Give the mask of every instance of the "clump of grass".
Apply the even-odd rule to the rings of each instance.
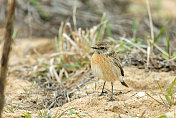
[[[13,105],[12,99],[11,97],[10,105],[7,105],[8,112],[9,110],[11,113],[15,113],[15,110],[19,109],[21,104],[21,100],[18,104],[19,105]]]
[[[71,109],[72,110],[69,110],[70,115],[75,115],[80,118],[82,117],[77,113],[75,113],[75,111]]]
[[[155,47],[160,51],[161,51],[162,54],[170,59],[171,55],[170,57],[170,42],[168,38],[167,37],[166,35],[167,45],[167,51],[166,51],[159,47],[156,43],[157,41],[161,36],[164,32],[170,20],[168,20],[164,26],[162,28],[159,33],[155,38],[154,35],[153,23],[150,9],[150,5],[149,0],[146,0],[146,4],[149,18],[150,28],[151,38],[152,39],[148,40],[147,44],[148,42],[147,53],[147,68],[149,67],[149,63],[150,55],[153,54],[153,47]],[[175,58],[174,56],[173,58]]]
[[[57,111],[54,116],[51,110],[48,111],[46,108],[44,110],[40,110],[38,113],[38,118],[57,118]]]
[[[64,23],[62,22],[59,29],[57,38],[56,36],[53,43],[57,52],[50,55],[49,58],[40,60],[38,58],[37,62],[38,62],[37,71],[39,76],[48,76],[51,78],[55,78],[59,83],[64,82],[68,79],[72,77],[76,72],[84,68],[85,68],[89,67],[91,56],[91,46],[96,42],[104,39],[104,34],[107,34],[108,37],[112,36],[111,30],[110,30],[108,22],[106,19],[106,15],[104,13],[103,15],[100,24],[89,29],[85,29],[77,28],[79,29],[72,28],[71,24],[68,22]]]
[[[154,40],[154,44],[157,43],[158,40],[164,32],[169,22],[170,21],[167,21],[164,26],[163,26],[158,34],[155,38]]]
[[[77,109],[77,107],[72,108],[68,109],[61,113],[58,117],[59,118],[65,115],[66,112],[69,111],[71,115],[73,113],[74,113],[73,109]]]
[[[158,85],[161,91],[164,96],[166,101],[165,104],[165,105],[170,106],[175,105],[176,103],[175,97],[174,97],[176,92],[174,88],[174,86],[176,82],[176,78],[175,78],[169,87],[167,87],[164,93],[158,81],[157,82]],[[163,99],[162,101],[164,101]]]
[[[14,113],[14,107],[12,103],[12,99],[11,98],[11,103],[10,107],[8,106],[7,105],[8,110],[12,113]]]
[[[170,86],[169,86],[164,90],[162,89],[160,84],[158,80],[156,80],[156,81],[161,92],[161,95],[159,95],[160,98],[162,102],[161,102],[158,100],[154,98],[150,95],[148,93],[146,94],[160,104],[164,105],[166,107],[170,107],[176,104],[176,98],[175,100],[176,95],[175,97],[176,91],[174,86],[176,82],[176,77],[172,82]],[[164,99],[161,97],[164,96]]]
[[[164,33],[167,26],[169,22],[169,19],[166,23],[161,29],[159,33],[155,38],[153,43],[151,44],[154,46],[160,51],[161,51],[162,55],[163,55],[169,58],[170,56],[168,50],[166,51],[161,48],[157,45],[158,40]],[[167,34],[165,38],[167,42],[166,45],[167,43],[167,48],[170,49],[170,41],[168,37],[167,38]],[[170,51],[170,50],[169,49],[169,51]]]
[[[25,89],[23,86],[24,93],[27,94],[25,95],[29,97],[30,93],[31,95],[32,88],[34,84],[34,82],[33,82],[30,87],[29,89]]]
[[[27,111],[25,113],[21,113],[26,117],[24,118],[32,118],[31,114]]]
[[[112,37],[112,33],[110,28],[109,25],[109,24],[107,20],[106,15],[104,12],[100,23],[100,25],[99,30],[96,36],[96,39],[94,40],[99,41],[97,40],[103,39],[105,33],[108,33],[107,34],[108,37]],[[106,31],[107,32],[105,32],[105,31]]]
[[[75,108],[70,108],[61,113],[58,117],[59,118],[60,118],[65,115],[71,115],[69,116],[74,115],[78,117],[78,118],[82,118],[82,116],[85,117],[86,116],[90,116],[88,117],[92,118],[88,113],[82,112],[78,112],[74,111],[79,107],[73,107]]]
[[[157,49],[161,52],[162,56],[168,58],[168,59],[172,59],[176,57],[176,52],[174,52],[171,54],[170,40],[168,36],[166,31],[165,30],[168,25],[170,21],[171,20],[168,20],[161,29],[157,36],[155,37],[153,42],[150,42],[152,47],[155,46],[156,48]],[[163,49],[160,47],[159,46],[157,43],[159,39],[160,39],[163,34],[164,36],[165,43],[166,45],[166,49]]]

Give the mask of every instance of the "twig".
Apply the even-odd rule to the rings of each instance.
[[[53,57],[50,61],[49,74],[50,72],[51,77],[55,78],[53,77],[55,77],[58,83],[61,83],[61,80],[58,75],[53,64],[54,63],[54,59]]]
[[[49,105],[48,109],[51,109],[54,105],[56,103],[55,100]]]
[[[146,94],[154,100],[162,105],[165,105],[159,101],[146,92]]]
[[[78,85],[78,89],[79,88],[91,80],[92,79],[86,79],[86,80],[82,82]]]
[[[73,8],[73,18],[74,30],[77,31],[77,27],[76,18],[76,11],[77,7],[75,5]]]
[[[154,44],[154,32],[153,32],[153,22],[152,22],[151,11],[150,11],[150,4],[149,4],[149,0],[146,0],[146,4],[147,4],[147,11],[148,11],[149,21],[150,22],[150,30],[151,30],[151,42],[148,44],[149,45],[147,49],[147,69],[149,65],[149,59],[150,59],[150,55],[152,52],[153,51],[153,44]],[[151,43],[152,42],[152,43]]]
[[[176,56],[171,59],[167,60],[164,61],[172,61],[176,60]]]
[[[150,31],[151,35],[152,42],[154,42],[154,38],[153,25],[151,13],[150,8],[149,0],[146,0],[147,8],[149,19],[150,24],[150,28],[151,32]],[[153,46],[151,44],[151,53],[153,50]]]
[[[69,94],[73,93],[77,90],[79,90],[81,86],[82,86],[91,80],[92,79],[86,79],[86,80],[81,82],[77,87],[78,88],[73,89],[70,93],[69,91]]]
[[[28,24],[29,30],[28,28],[29,32],[29,36],[28,34],[29,38],[32,38],[32,18],[30,5],[30,1],[27,2],[27,8],[28,12],[27,16],[28,14],[27,18],[28,17],[27,19],[28,21],[27,20]]]
[[[67,34],[63,33],[63,37],[69,41],[78,51],[79,49],[77,45]]]
[[[159,45],[154,44],[154,45],[160,52],[165,54],[166,55],[170,55],[168,53],[163,50],[163,49],[158,46]]]
[[[127,39],[123,37],[119,37],[121,41],[122,40],[123,40],[129,43],[140,50],[142,52],[146,54],[147,53],[146,50],[143,49],[138,46],[134,43]]]
[[[5,43],[4,41],[3,51],[1,59],[1,63],[0,78],[0,118],[1,118],[1,114],[3,109],[4,103],[4,93],[5,83],[6,75],[8,68],[8,64],[9,54],[11,50],[11,46],[13,39],[12,40],[13,30],[13,23],[15,15],[15,12],[16,0],[9,0],[8,3],[8,14],[6,24],[6,28],[4,29],[6,29],[4,37]]]
[[[54,53],[49,56],[50,57],[54,57],[62,55],[75,55],[77,53],[73,52],[60,52],[58,53]]]
[[[147,54],[147,70],[149,66],[150,54],[151,49],[149,41],[148,41]]]

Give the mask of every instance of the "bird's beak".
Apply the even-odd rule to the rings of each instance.
[[[95,47],[90,47],[93,49],[98,49]]]

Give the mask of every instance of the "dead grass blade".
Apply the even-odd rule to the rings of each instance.
[[[53,53],[49,56],[50,58],[55,57],[62,55],[76,55],[76,53],[74,52],[59,52],[57,53]]]
[[[137,45],[131,41],[123,37],[118,37],[121,39],[119,40],[125,41],[133,46],[137,48],[142,52],[145,54],[148,53],[143,49],[141,48]]]
[[[151,95],[146,92],[147,95],[157,102],[162,105],[165,105],[159,101],[151,96]]]
[[[150,5],[149,0],[146,0],[147,10],[149,18],[150,26],[151,40],[152,44],[154,43],[154,36],[153,25],[151,13],[150,9]],[[153,49],[153,45],[150,45],[151,46],[150,49],[150,53],[152,53]]]

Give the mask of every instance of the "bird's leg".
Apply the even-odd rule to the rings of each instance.
[[[111,101],[113,102],[113,82],[111,82],[112,88],[112,94],[110,99],[108,100]]]
[[[104,91],[104,86],[105,88],[106,81],[105,81],[103,86],[101,94],[98,96],[102,96],[105,92],[106,94],[106,91]]]

